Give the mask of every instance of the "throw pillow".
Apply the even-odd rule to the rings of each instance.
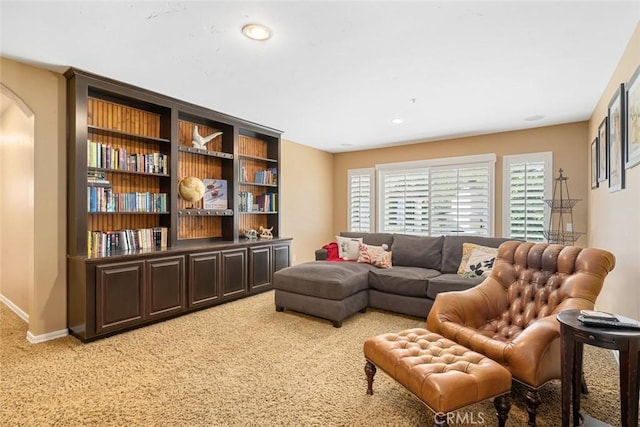
[[[359,244],[359,256],[356,262],[362,263],[366,263],[382,268],[392,268],[392,263],[391,261],[392,257],[392,253],[386,250],[381,246],[376,246],[363,244]]]
[[[479,245],[471,243],[463,243],[462,248],[462,256],[458,269],[457,274],[462,274],[464,271],[472,251]]]
[[[463,254],[460,266],[459,265],[458,273],[464,277],[487,277],[491,274],[497,253],[498,249],[467,243],[463,243]]]
[[[338,247],[339,257],[345,260],[357,260],[359,257],[359,246],[362,242],[363,238],[352,238],[346,237],[336,236]]]

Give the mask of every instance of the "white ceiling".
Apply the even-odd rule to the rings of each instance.
[[[0,1],[0,52],[3,56],[63,72],[69,65],[285,131],[283,138],[331,152],[338,152],[588,120],[640,19],[640,1],[375,1],[188,2]],[[256,21],[273,28],[273,37],[265,42],[250,41],[241,34],[242,25]],[[391,124],[393,118],[404,118],[404,124]]]

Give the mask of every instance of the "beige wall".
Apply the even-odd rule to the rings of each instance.
[[[29,335],[36,336],[66,330],[66,151],[65,134],[66,108],[65,79],[61,75],[4,58],[0,58],[0,81],[24,102],[34,114],[35,119],[34,190],[34,219],[33,282],[28,309],[29,321]]]
[[[27,106],[12,92],[3,86],[0,99],[0,237],[0,294],[7,303],[14,306],[24,319],[28,319],[29,303],[29,296],[32,291],[34,282],[34,177],[34,116]]]
[[[616,257],[616,267],[606,280],[602,293],[597,302],[597,308],[640,319],[640,287],[637,282],[640,275],[640,224],[638,220],[640,209],[640,164],[626,171],[626,184],[623,190],[612,193],[608,190],[607,182],[600,183],[600,188],[588,191],[589,245],[604,248],[613,252]],[[609,101],[621,83],[627,83],[634,71],[640,64],[640,23],[628,43],[626,50],[593,112],[588,127],[589,136],[584,142],[585,147],[589,147],[591,142],[597,135],[597,128],[606,115]]]
[[[282,236],[294,237],[293,244],[293,264],[309,261],[313,261],[315,250],[332,239],[334,191],[333,178],[333,155],[329,153],[292,142],[283,139],[282,148],[282,193],[281,208]]]
[[[502,236],[502,156],[507,155],[552,151],[553,155],[554,178],[559,168],[563,168],[565,176],[569,177],[568,185],[571,198],[586,199],[587,193],[587,174],[589,170],[585,167],[588,152],[584,150],[584,142],[587,135],[587,122],[575,123],[517,131],[391,147],[381,149],[335,154],[335,165],[334,232],[346,230],[347,224],[347,169],[372,167],[377,164],[493,153],[497,155],[495,179],[495,207],[496,221],[494,235]],[[577,204],[574,210],[574,231],[586,231],[587,223],[587,205],[585,201]],[[586,244],[586,240],[583,236],[576,244]]]

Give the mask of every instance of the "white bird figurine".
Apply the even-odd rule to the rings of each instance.
[[[216,137],[222,134],[224,132],[217,132],[210,135],[206,137],[203,137],[199,134],[197,125],[193,127],[192,142],[193,147],[201,149],[206,149],[206,144]]]

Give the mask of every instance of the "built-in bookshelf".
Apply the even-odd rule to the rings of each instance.
[[[268,229],[273,228],[272,233],[278,236],[279,230],[278,212],[279,206],[279,171],[280,145],[278,139],[263,136],[247,131],[241,132],[238,138],[239,152],[239,206],[240,228],[241,232],[252,229],[259,232],[261,227]]]
[[[167,246],[169,237],[171,184],[170,166],[171,158],[171,130],[169,125],[171,110],[167,105],[153,104],[121,94],[110,92],[99,87],[83,87],[82,99],[86,109],[76,120],[75,147],[72,158],[75,167],[69,181],[74,187],[71,198],[77,203],[70,207],[71,219],[70,253],[77,254],[97,255],[156,248],[155,241],[144,238],[150,229],[165,236],[163,241],[157,240],[157,247]]]
[[[279,195],[280,131],[130,85],[75,69],[66,71],[68,102],[68,318],[70,331],[84,342],[193,310],[214,305],[270,289],[272,273],[290,264],[290,238],[280,236]],[[202,183],[203,199],[185,200],[183,182]],[[249,229],[259,230],[272,228],[273,239],[246,239],[244,232]]]
[[[207,209],[204,203],[214,189],[207,189],[204,197],[194,206],[178,197],[177,240],[182,241],[197,239],[232,240],[237,237],[234,221],[233,191],[234,145],[234,132],[232,126],[205,118],[206,112],[197,111],[192,114],[180,112],[178,123],[178,164],[177,181],[190,176],[197,177],[205,182],[211,181],[224,182],[225,194],[217,193],[218,200],[226,201],[226,207],[221,207],[214,209]],[[202,148],[195,148],[192,144],[194,131],[203,138],[217,135]]]

